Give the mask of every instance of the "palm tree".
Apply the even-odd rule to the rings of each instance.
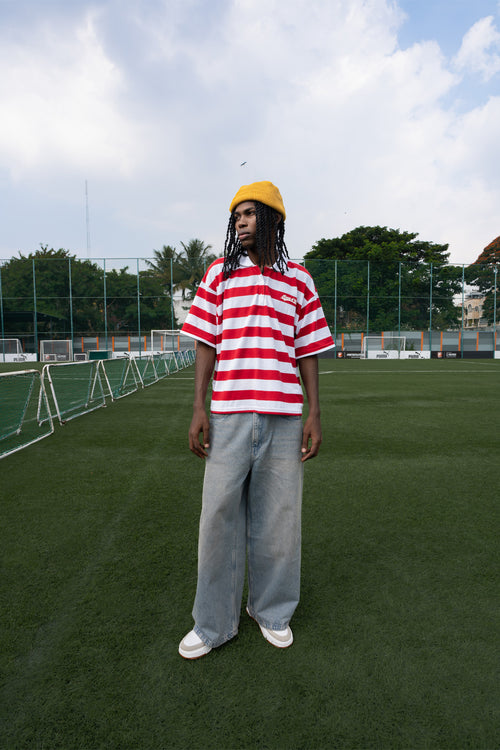
[[[158,278],[164,287],[164,291],[171,296],[172,287],[179,281],[179,277],[178,255],[176,249],[168,245],[164,245],[161,250],[153,250],[155,261],[145,261],[151,270],[152,275]]]
[[[194,295],[199,284],[209,264],[216,259],[215,255],[208,253],[212,249],[211,245],[205,245],[203,241],[199,239],[192,239],[186,244],[181,242],[183,249],[177,256],[177,266],[179,273],[179,279],[175,285],[175,290],[181,290],[183,299],[187,298],[191,299]]]

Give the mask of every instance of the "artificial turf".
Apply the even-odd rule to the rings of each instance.
[[[193,625],[190,614],[196,581],[196,547],[203,465],[186,447],[193,388],[192,367],[94,413],[57,427],[54,436],[0,461],[1,644],[0,743],[1,749],[194,749],[436,748],[488,750],[500,746],[498,667],[498,596],[497,587],[499,495],[498,468],[499,361],[489,360],[388,362],[321,360],[323,444],[319,457],[305,466],[302,599],[292,623],[296,642],[283,652],[267,644],[243,609],[238,638],[198,661],[188,663],[177,654],[178,641]]]

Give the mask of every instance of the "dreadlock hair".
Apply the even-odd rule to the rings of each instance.
[[[256,241],[255,250],[262,265],[272,266],[276,264],[281,274],[286,273],[288,253],[284,238],[285,229],[283,217],[276,210],[258,201],[254,201],[256,212]],[[233,211],[229,219],[224,249],[224,261],[223,270],[224,278],[228,278],[238,267],[241,255],[245,253],[237,235]],[[282,220],[277,221],[278,217]]]

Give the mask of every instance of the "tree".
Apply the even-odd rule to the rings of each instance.
[[[150,269],[150,274],[160,280],[166,294],[170,295],[172,290],[182,292],[182,298],[192,299],[209,264],[216,259],[215,255],[210,255],[211,245],[205,245],[201,239],[192,239],[187,244],[181,243],[183,249],[178,253],[175,248],[165,244],[161,251],[154,250],[155,261],[146,261]]]
[[[496,318],[495,307],[495,287],[497,286],[498,274],[498,269],[500,262],[500,235],[486,246],[474,263],[469,266],[466,270],[466,278],[469,284],[473,285],[485,298],[483,306],[483,316],[489,324],[494,324]]]
[[[179,279],[175,286],[176,290],[181,290],[183,299],[187,298],[189,299],[193,298],[207,268],[217,257],[208,252],[212,249],[210,245],[205,245],[201,239],[192,239],[186,244],[181,242],[183,249],[177,257]]]
[[[157,278],[161,283],[166,294],[171,295],[172,286],[178,282],[179,278],[178,253],[175,248],[169,245],[163,245],[162,250],[153,250],[155,261],[145,261],[151,270],[151,274]]]
[[[62,338],[70,334],[70,320],[72,311],[75,326],[84,330],[93,331],[102,318],[99,299],[102,299],[102,270],[89,261],[79,261],[65,249],[54,250],[42,245],[41,249],[27,255],[13,258],[2,267],[2,292],[5,320],[5,331],[12,333],[18,330],[20,321],[23,321],[23,330],[29,333],[34,331],[35,307],[36,299],[37,330],[39,334],[53,335]]]
[[[101,333],[104,329],[105,312],[108,331],[137,331],[139,327],[138,286],[137,274],[128,273],[128,267],[105,272],[102,267],[88,260],[80,260],[63,249],[55,250],[42,246],[40,250],[18,258],[13,258],[2,267],[2,300],[4,315],[4,332],[6,336],[20,334],[20,324],[24,333],[33,333],[36,309],[37,334],[55,338],[67,338],[71,335],[71,322],[74,336]],[[152,275],[150,271],[141,271],[139,275],[140,315],[141,330],[172,327],[171,301],[159,278]]]
[[[448,246],[417,240],[418,234],[378,226],[372,227],[361,226],[339,238],[319,240],[305,257],[307,267],[313,275],[328,318],[333,318],[336,291],[338,321],[343,329],[397,330],[398,324],[407,329],[419,330],[429,327],[431,288],[432,292],[432,327],[457,326],[457,313],[452,297],[461,290],[461,272],[459,268],[446,265],[449,254]]]

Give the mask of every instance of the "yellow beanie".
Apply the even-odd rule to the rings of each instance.
[[[245,201],[258,201],[274,209],[282,214],[284,221],[286,217],[285,209],[281,195],[277,187],[272,183],[268,181],[261,181],[240,187],[230,205],[230,212],[232,213],[236,206]]]

